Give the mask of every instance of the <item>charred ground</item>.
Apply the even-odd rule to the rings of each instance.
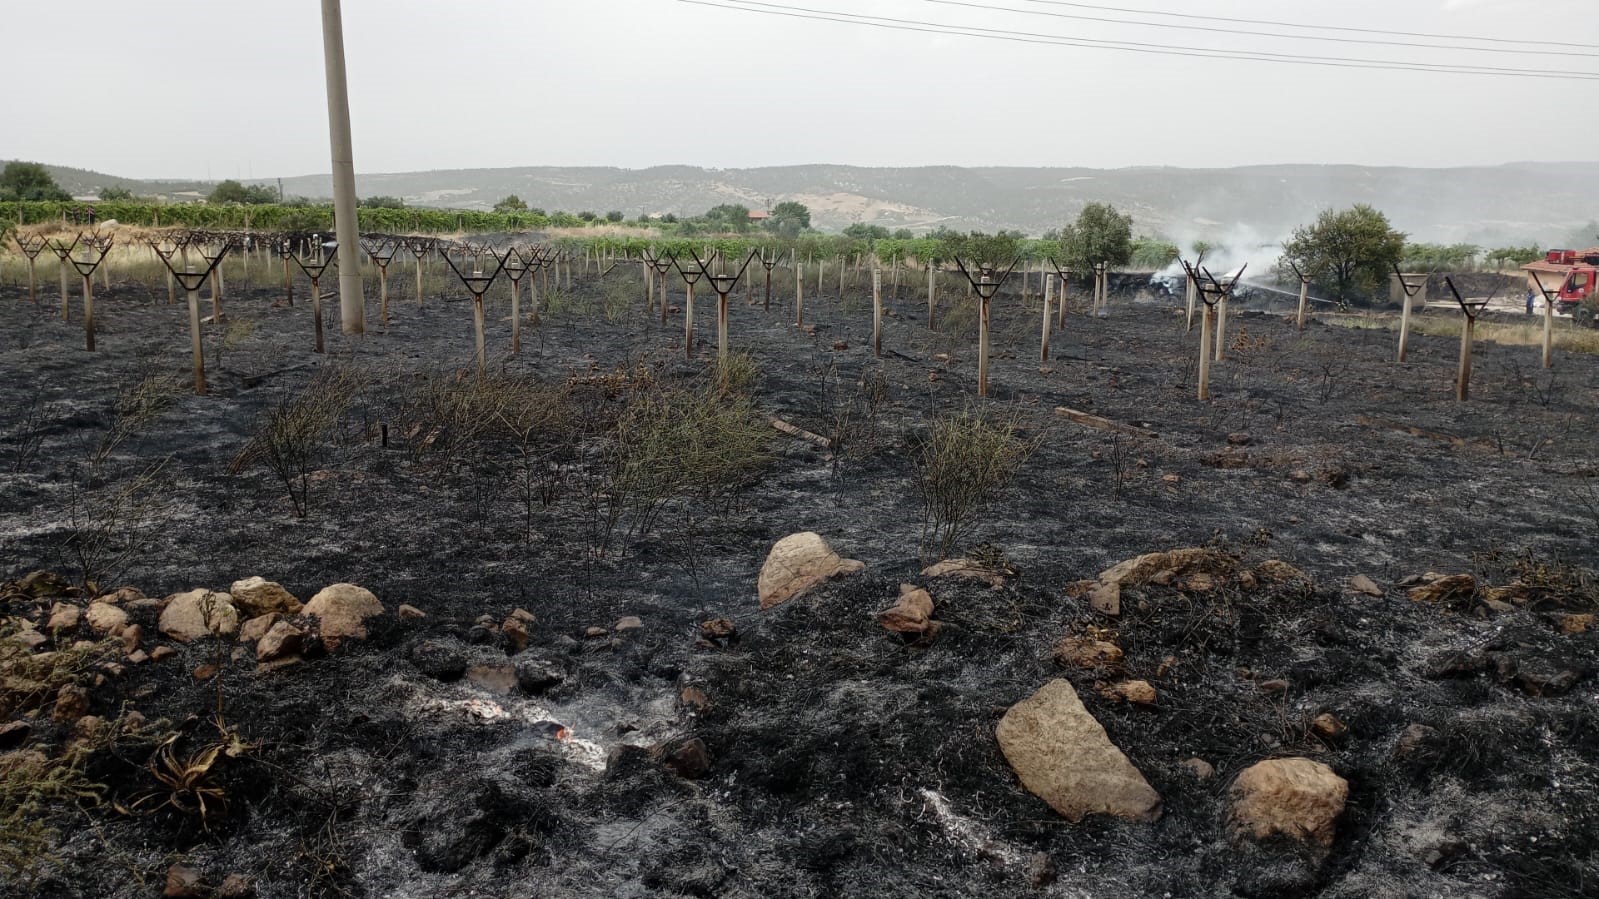
[[[262,574],[303,598],[336,581],[370,588],[390,611],[362,640],[267,673],[231,642],[169,643],[146,622],[146,646],[173,645],[175,657],[130,665],[95,683],[100,649],[80,648],[90,711],[109,723],[93,741],[51,717],[53,695],[13,700],[7,714],[32,726],[21,748],[57,758],[76,742],[93,798],[50,802],[37,815],[57,829],[38,868],[9,882],[38,896],[158,896],[175,860],[216,884],[241,873],[261,896],[907,896],[1052,895],[1599,896],[1599,717],[1594,710],[1595,632],[1563,633],[1559,621],[1595,610],[1586,574],[1599,522],[1598,358],[1562,355],[1549,373],[1526,347],[1480,347],[1472,402],[1453,401],[1454,341],[1417,336],[1402,367],[1386,332],[1315,324],[1300,334],[1281,315],[1235,311],[1209,405],[1193,400],[1197,338],[1170,309],[1123,292],[1106,320],[1073,312],[1048,364],[1037,362],[1037,310],[1011,295],[997,305],[993,398],[975,399],[975,309],[951,289],[932,331],[911,291],[892,304],[882,360],[870,353],[870,296],[809,298],[802,331],[781,285],[772,309],[733,304],[737,377],[716,373],[714,302],[698,306],[700,352],[685,360],[680,313],[663,326],[644,309],[638,271],[623,267],[549,301],[518,358],[495,358],[493,376],[558,394],[568,438],[538,445],[535,469],[505,434],[453,444],[470,423],[470,311],[462,301],[394,301],[391,323],[313,355],[308,308],[276,306],[277,288],[244,287],[207,339],[211,393],[186,395],[186,310],[132,283],[99,296],[100,352],[81,351],[81,327],[0,290],[0,558],[6,578],[50,568],[79,587],[10,587],[5,613],[43,625],[51,606],[131,583],[151,598]],[[596,528],[608,432],[642,394],[667,390],[834,438],[833,452],[771,431],[730,480],[673,494],[645,523],[624,511],[602,557]],[[1020,787],[993,739],[999,715],[1053,677],[1065,677],[1165,801],[1160,823],[1066,822]],[[914,453],[934,417],[984,409],[1014,418],[1038,448],[961,548],[1015,571],[1003,585],[925,577]],[[1230,846],[1222,829],[1229,777],[1263,757],[1316,757],[1350,781],[1350,802],[1327,861],[1302,865]],[[251,445],[270,411],[329,383],[348,395],[308,466],[305,518]],[[1180,546],[1208,546],[1227,566],[1213,591],[1154,585],[1128,591],[1119,620],[1096,615],[1072,585],[1127,557]],[[756,610],[756,573],[775,540],[814,530],[868,570],[766,612]],[[165,739],[182,759],[218,740],[217,710],[247,747],[205,774],[227,805],[206,819],[184,812],[155,775]],[[904,581],[928,585],[945,629],[931,646],[908,645],[874,620]],[[1426,571],[1475,574],[1483,586],[1524,585],[1496,612],[1483,590],[1443,603],[1415,603],[1396,585]],[[1051,648],[1077,632],[1111,637],[1126,651],[1121,671],[1059,668]],[[1096,687],[1127,674],[1151,680],[1161,697],[1151,709],[1103,698]],[[1158,432],[1138,439],[1083,428],[1053,414],[1062,405]],[[1241,576],[1266,559],[1284,560],[1310,577],[1280,584]],[[525,651],[494,626],[519,607],[535,616]],[[1349,726],[1338,739],[1315,734],[1310,719],[1330,710]],[[503,301],[491,314],[490,351],[506,346]],[[700,623],[722,617],[737,635],[705,640]],[[1360,573],[1386,588],[1379,598],[1345,588]],[[1202,781],[1184,763],[1198,756],[1218,771]],[[117,724],[133,709],[150,723],[140,730]]]

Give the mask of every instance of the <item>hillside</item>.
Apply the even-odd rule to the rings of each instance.
[[[1435,169],[1351,166],[1281,165],[1224,169],[1142,168],[870,168],[824,165],[731,169],[666,166],[637,170],[597,167],[533,167],[453,170],[360,175],[360,193],[400,196],[413,205],[485,208],[512,192],[537,208],[627,213],[697,213],[719,203],[738,202],[756,209],[784,199],[798,200],[812,208],[814,225],[831,231],[858,221],[923,230],[943,225],[963,229],[1017,229],[1034,234],[1059,226],[1088,201],[1107,201],[1133,214],[1138,231],[1183,240],[1200,237],[1273,243],[1321,209],[1365,201],[1385,210],[1396,225],[1419,240],[1559,244],[1592,238],[1588,223],[1599,217],[1599,163],[1513,163],[1500,166]],[[200,182],[141,182],[72,169],[54,168],[59,182],[78,195],[114,183],[145,193],[170,194],[203,186]],[[332,193],[328,174],[282,178],[285,194],[324,197]]]

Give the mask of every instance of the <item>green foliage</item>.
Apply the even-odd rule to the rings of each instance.
[[[891,235],[888,228],[877,225],[870,225],[863,223],[856,223],[846,227],[843,231],[844,236],[862,240],[869,240],[888,239]]]
[[[11,201],[71,201],[71,195],[59,187],[45,167],[39,163],[11,162],[0,173],[0,200]]]
[[[741,204],[721,204],[710,209],[700,218],[707,224],[718,230],[729,230],[742,233],[750,228],[749,209]]]
[[[358,201],[359,208],[384,209],[401,209],[406,207],[403,200],[397,197],[381,195],[363,198]]]
[[[779,202],[770,212],[770,216],[765,223],[767,230],[786,237],[796,237],[802,232],[810,228],[811,216],[808,207],[795,201]]]
[[[1285,269],[1291,264],[1311,278],[1316,287],[1342,301],[1375,295],[1386,283],[1393,266],[1402,260],[1405,248],[1405,235],[1393,229],[1384,214],[1369,205],[1357,204],[1347,210],[1324,210],[1313,225],[1297,227],[1286,244],[1279,265]]]
[[[237,180],[227,179],[218,184],[207,198],[208,202],[214,205],[235,204],[250,205],[273,204],[278,200],[276,189],[262,185],[243,185]]]
[[[1130,215],[1120,214],[1112,205],[1101,203],[1090,203],[1080,212],[1076,221],[1061,230],[1062,267],[1077,271],[1086,271],[1100,263],[1106,263],[1113,268],[1125,267],[1132,260],[1132,219]]]
[[[613,210],[605,213],[605,221],[612,223],[619,223],[625,220],[625,214],[619,210]]]
[[[1510,246],[1491,249],[1484,254],[1484,259],[1493,269],[1502,269],[1516,267],[1536,261],[1544,257],[1544,251],[1535,245],[1522,247]]]
[[[942,241],[947,259],[959,258],[975,276],[975,267],[990,267],[998,269],[1002,272],[1010,267],[1023,253],[1023,238],[1018,232],[1008,232],[1003,230],[991,235],[975,231],[968,234],[947,237]]]
[[[503,198],[493,205],[493,212],[502,213],[524,211],[528,208],[526,203],[516,195],[512,194]]]
[[[1155,238],[1138,238],[1132,243],[1131,265],[1138,269],[1158,271],[1165,268],[1179,257],[1179,248],[1173,243]]]
[[[113,186],[103,188],[98,191],[98,195],[101,201],[127,201],[135,199],[135,196],[131,190],[125,187]]]
[[[1399,265],[1406,272],[1456,271],[1472,271],[1476,269],[1476,260],[1482,251],[1481,247],[1471,244],[1459,244],[1449,245],[1407,242]]]

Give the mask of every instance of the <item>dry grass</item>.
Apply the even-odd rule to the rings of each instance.
[[[1509,323],[1494,319],[1480,319],[1475,330],[1475,340],[1513,346],[1541,347],[1543,342],[1543,318],[1539,315],[1526,322]],[[1572,353],[1599,354],[1599,329],[1581,328],[1568,318],[1556,318],[1553,339],[1555,349]],[[1462,325],[1461,315],[1415,315],[1411,320],[1412,332],[1419,335],[1460,339]],[[1360,329],[1398,331],[1401,322],[1397,316],[1339,316],[1322,316],[1327,324]]]

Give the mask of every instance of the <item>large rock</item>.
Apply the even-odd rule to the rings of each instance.
[[[304,648],[307,635],[303,629],[286,620],[281,620],[276,622],[260,640],[256,649],[256,657],[259,662],[270,662],[299,654]]]
[[[1278,835],[1324,847],[1331,846],[1335,836],[1337,819],[1343,811],[1348,794],[1348,783],[1325,764],[1304,758],[1282,758],[1259,762],[1241,773],[1230,788],[1231,804],[1228,825],[1230,838],[1235,842],[1250,840],[1258,841]]]
[[[895,605],[877,613],[879,621],[888,631],[920,637],[927,635],[930,630],[937,632],[937,623],[931,619],[934,609],[934,601],[928,591],[911,584],[901,584],[899,597]]]
[[[1094,610],[1109,616],[1119,615],[1121,594],[1123,587],[1170,583],[1179,576],[1195,574],[1225,574],[1231,572],[1235,566],[1232,560],[1223,554],[1203,548],[1182,548],[1164,552],[1150,553],[1126,560],[1103,571],[1089,592],[1090,604]]]
[[[79,626],[82,610],[76,605],[64,602],[57,602],[52,608],[50,617],[46,625],[46,630],[53,631],[74,630]]]
[[[229,594],[200,589],[168,596],[158,622],[160,632],[174,639],[185,643],[211,635],[232,635],[238,631],[239,616]]]
[[[865,566],[861,561],[841,558],[818,533],[802,532],[785,537],[774,545],[761,569],[758,581],[759,606],[765,610],[789,600],[835,576],[861,571]]]
[[[229,591],[237,608],[249,619],[275,612],[290,616],[299,614],[304,605],[282,586],[258,576],[254,576],[233,583]]]
[[[1075,823],[1090,814],[1106,814],[1137,821],[1153,822],[1161,817],[1161,799],[1127,757],[1112,743],[1102,726],[1084,707],[1073,686],[1064,679],[1050,681],[1030,697],[1011,707],[999,722],[997,735],[1001,750],[1026,789],[1043,799],[1058,813]]]
[[[351,584],[341,583],[329,586],[318,592],[303,608],[304,614],[319,618],[321,636],[325,639],[331,638],[335,640],[346,638],[366,639],[367,633],[364,622],[371,617],[383,614],[384,608],[375,595],[364,588]]]
[[[104,602],[97,601],[89,605],[85,613],[85,619],[89,625],[97,631],[103,633],[110,633],[126,626],[130,619],[127,612],[115,605]]]

